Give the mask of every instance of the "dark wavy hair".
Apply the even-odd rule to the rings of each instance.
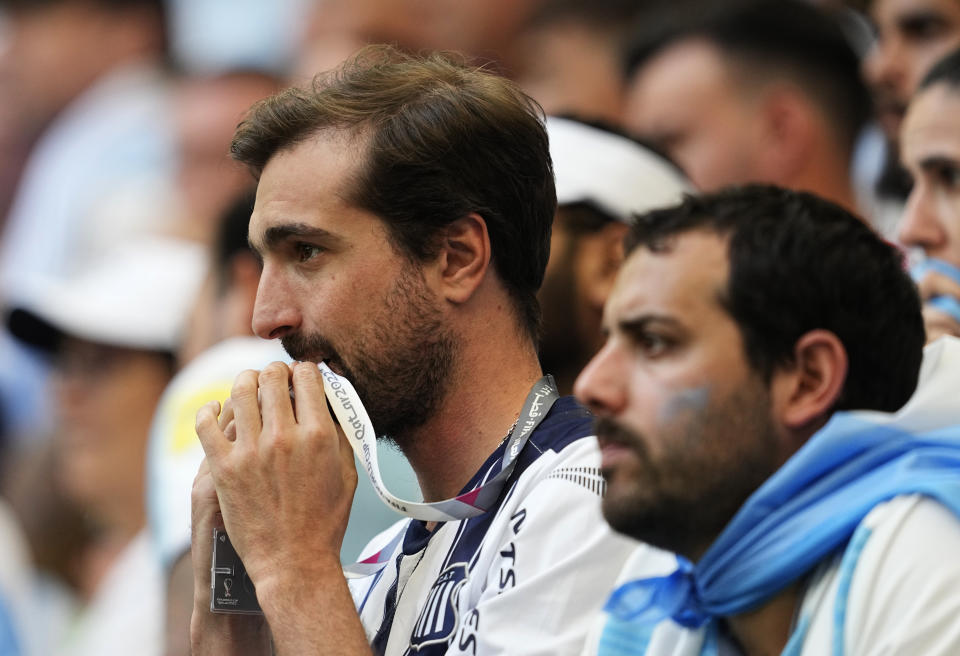
[[[925,337],[920,300],[915,286],[904,267],[901,253],[848,211],[817,196],[766,185],[751,185],[700,196],[688,196],[681,205],[641,215],[627,237],[627,252],[642,247],[654,252],[669,250],[672,237],[693,230],[708,230],[728,239],[729,279],[720,301],[740,328],[749,364],[768,380],[777,368],[792,363],[797,339],[816,328],[830,331],[842,341],[850,363],[847,378],[835,409],[899,410],[916,388]]]
[[[449,55],[412,56],[389,46],[369,46],[331,72],[317,76],[309,88],[291,88],[256,104],[237,129],[231,148],[232,157],[248,166],[257,177],[271,157],[328,128],[364,135],[367,146],[361,171],[351,186],[349,202],[381,217],[400,250],[421,261],[437,253],[436,237],[443,227],[473,212],[485,220],[491,242],[493,267],[512,298],[520,324],[536,340],[541,316],[536,293],[542,281],[549,253],[550,233],[556,205],[556,191],[541,107],[508,80]]]

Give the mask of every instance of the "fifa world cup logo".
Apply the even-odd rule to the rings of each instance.
[[[230,592],[232,585],[232,578],[225,578],[223,582],[224,590],[224,596],[227,598],[231,597],[231,592]]]

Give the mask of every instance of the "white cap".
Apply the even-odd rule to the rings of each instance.
[[[650,150],[625,137],[575,121],[549,116],[546,123],[555,175],[558,202],[560,206],[580,202],[590,202],[620,221],[630,222],[635,214],[678,204],[686,193],[694,190],[676,167]]]
[[[44,279],[22,286],[7,304],[10,309],[7,319],[11,333],[25,342],[48,349],[56,348],[60,336],[66,335],[103,344],[137,349],[174,352],[179,343],[180,335],[206,270],[207,260],[204,248],[196,243],[156,237],[147,237],[120,243],[105,255],[102,260],[79,275],[66,279]]]

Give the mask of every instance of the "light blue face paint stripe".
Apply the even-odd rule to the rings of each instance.
[[[692,413],[697,416],[709,406],[711,395],[711,385],[706,385],[685,389],[672,396],[663,406],[658,414],[658,420],[662,423],[672,423],[677,417]]]
[[[857,529],[845,552],[840,566],[837,595],[835,600],[834,613],[833,640],[832,656],[842,656],[845,652],[845,628],[849,597],[856,565],[873,530],[861,524]]]

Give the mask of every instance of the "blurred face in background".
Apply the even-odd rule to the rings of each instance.
[[[876,29],[876,42],[863,64],[865,76],[873,91],[877,105],[878,118],[885,133],[891,142],[896,143],[899,137],[900,125],[910,99],[923,77],[938,60],[960,45],[960,0],[873,0],[868,13]]]
[[[635,73],[628,89],[624,122],[627,131],[659,148],[683,170],[697,188],[708,191],[732,184],[766,179],[763,171],[758,170],[756,154],[761,145],[762,123],[758,118],[760,113],[750,95],[746,94],[717,49],[701,39],[685,39],[668,46],[649,60]]]
[[[94,36],[96,32],[94,14],[81,3],[65,2],[27,9],[19,9],[7,12],[5,23],[4,47],[0,53],[0,83],[5,101],[13,104],[19,119],[30,126],[30,130],[37,130],[63,107],[91,81],[97,55],[91,51],[95,44]]]
[[[619,126],[622,122],[624,98],[624,87],[617,41],[609,34],[571,20],[543,25],[526,31],[518,41],[516,49],[518,73],[515,79],[524,91],[539,102],[547,114],[576,116],[581,119],[601,121]]]
[[[182,83],[176,95],[176,116],[180,157],[177,183],[184,205],[184,233],[205,242],[212,240],[219,217],[233,199],[250,184],[250,175],[246,168],[229,158],[229,149],[234,130],[252,104],[280,90],[278,81],[266,75],[255,73],[233,73],[218,77],[189,79]]]
[[[901,148],[903,162],[913,176],[914,184],[899,229],[899,239],[906,245],[922,248],[927,255],[960,267],[960,91],[945,84],[935,84],[919,93],[912,102],[903,124]]]
[[[66,337],[56,357],[53,380],[58,428],[57,436],[58,476],[65,492],[106,528],[134,533],[143,525],[144,464],[148,432],[155,407],[172,374],[169,359],[158,353],[114,347]]]
[[[51,119],[102,74],[125,61],[144,59],[150,51],[159,51],[161,42],[155,16],[134,8],[124,9],[110,8],[103,3],[73,0],[62,0],[58,2],[40,2],[8,11],[5,16],[3,46],[0,50],[0,96],[13,107],[25,130],[36,132],[43,128]]]

